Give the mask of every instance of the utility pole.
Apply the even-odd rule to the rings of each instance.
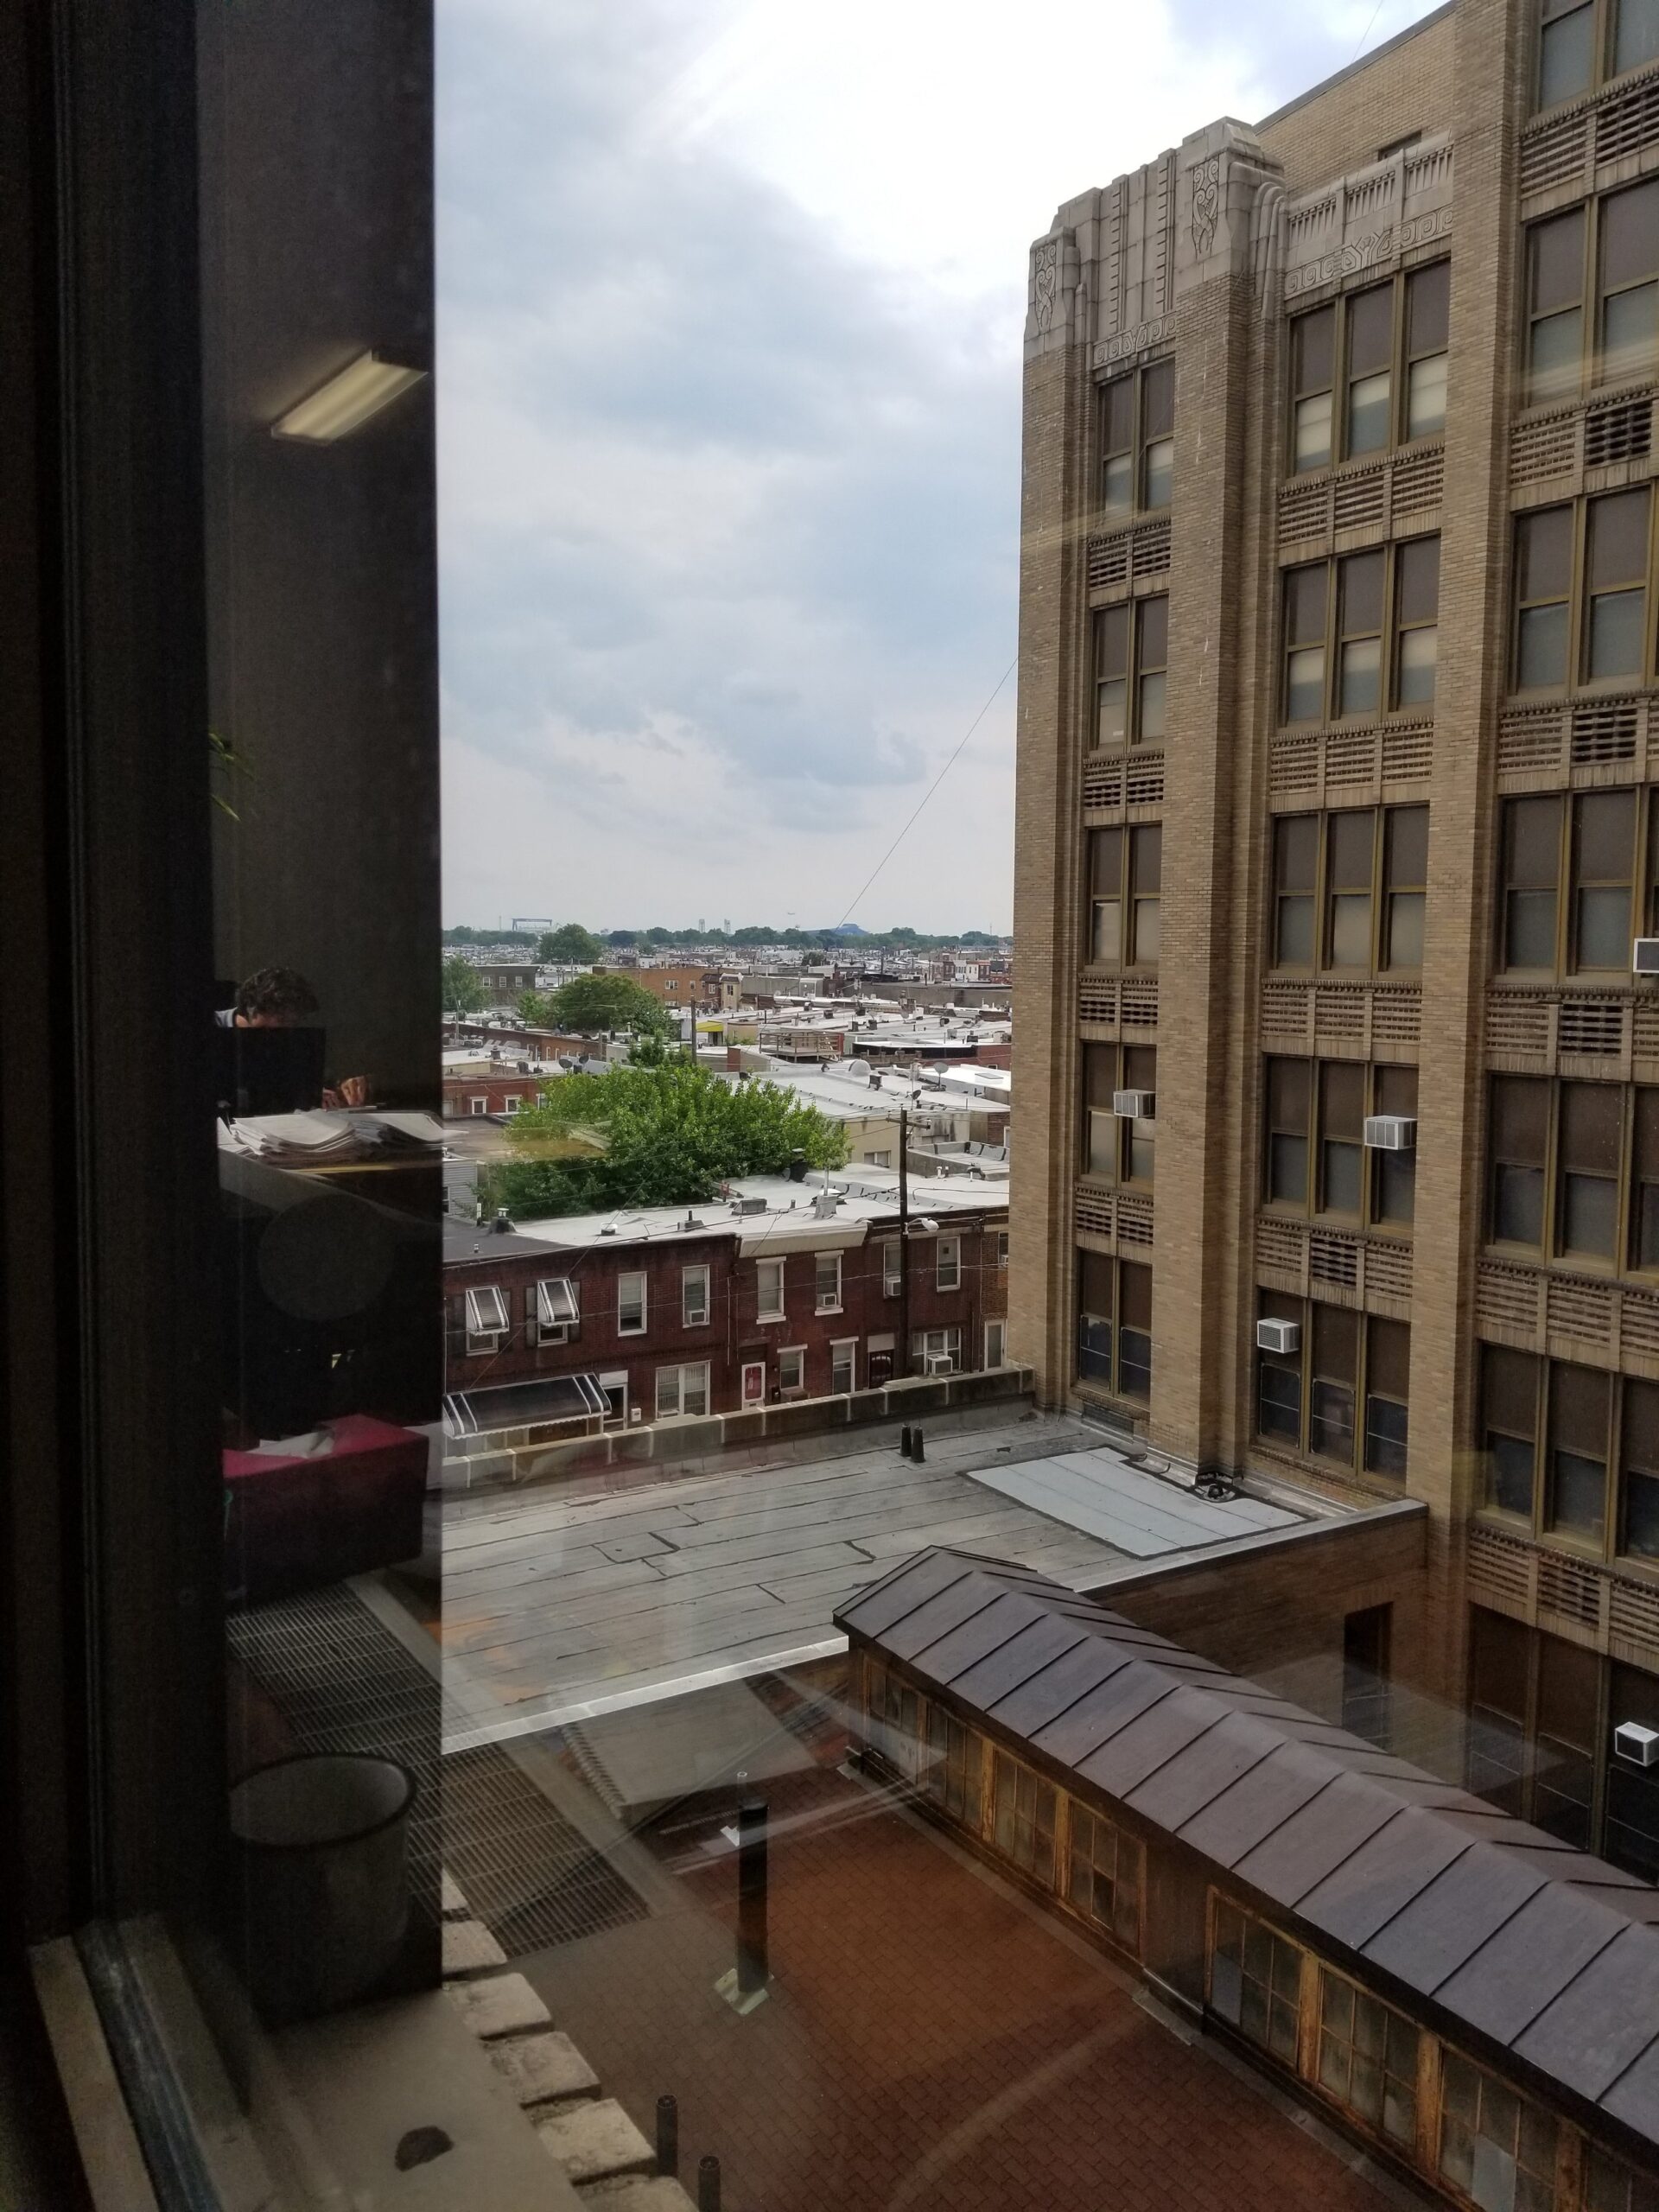
[[[908,1231],[907,1109],[901,1104],[899,1116],[899,1307],[900,1359],[897,1372],[907,1376],[912,1370],[910,1347],[910,1302],[908,1259]]]

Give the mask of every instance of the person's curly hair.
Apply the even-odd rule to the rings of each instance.
[[[298,1023],[318,1013],[320,1002],[306,978],[295,969],[272,965],[258,971],[242,982],[237,993],[234,1012],[244,1020],[276,1018]]]

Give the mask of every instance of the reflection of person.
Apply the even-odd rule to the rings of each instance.
[[[309,1026],[319,1010],[319,1001],[306,978],[296,969],[270,965],[253,974],[238,987],[233,1005],[216,1013],[215,1021],[221,1027],[242,1029],[279,1029]],[[367,1077],[355,1075],[342,1078],[336,1086],[322,1090],[320,1103],[325,1109],[361,1106],[367,1103]]]

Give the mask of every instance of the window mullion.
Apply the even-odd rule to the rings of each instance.
[[[1338,293],[1333,300],[1334,318],[1332,364],[1331,453],[1332,467],[1342,464],[1349,457],[1347,448],[1349,321],[1347,296]]]
[[[1407,435],[1408,385],[1409,379],[1408,340],[1407,331],[1407,289],[1408,272],[1402,269],[1394,280],[1390,404],[1390,450],[1404,442]]]
[[[1556,941],[1556,977],[1560,980],[1570,975],[1575,942],[1573,918],[1576,898],[1573,855],[1574,814],[1574,795],[1570,790],[1561,794],[1560,817],[1558,837]]]
[[[1334,557],[1325,563],[1324,676],[1324,721],[1328,723],[1336,718],[1339,701],[1339,672],[1341,618],[1339,608],[1340,586],[1340,563]]]

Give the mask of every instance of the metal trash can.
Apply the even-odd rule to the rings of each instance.
[[[343,2005],[372,1989],[390,1969],[404,1944],[410,1913],[406,1831],[417,1789],[414,1775],[390,1758],[359,1754],[300,1754],[253,1770],[235,1784],[230,1795],[230,1823],[238,1856],[238,1897],[249,1988],[260,2013],[271,2022],[302,2019]]]

